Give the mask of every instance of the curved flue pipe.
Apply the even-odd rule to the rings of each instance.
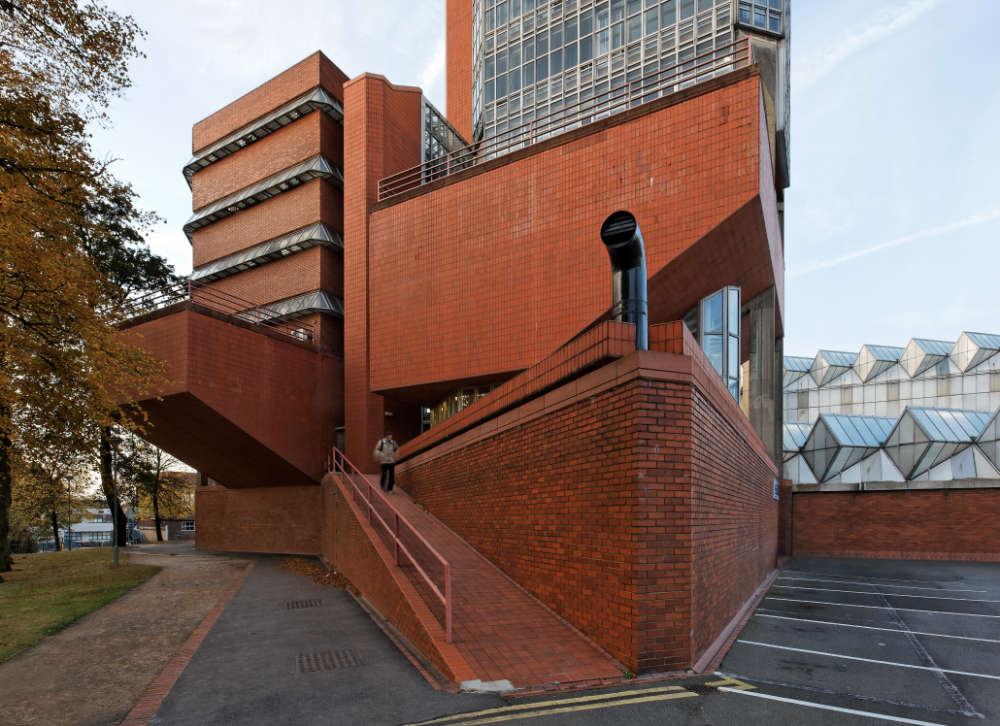
[[[629,211],[620,210],[611,214],[601,226],[601,238],[608,252],[612,267],[613,306],[612,315],[615,321],[635,324],[637,350],[648,350],[648,315],[647,278],[643,239],[636,219]]]

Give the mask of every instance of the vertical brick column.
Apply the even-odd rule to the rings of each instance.
[[[357,465],[375,471],[370,452],[383,433],[385,409],[382,397],[371,393],[369,377],[371,351],[369,342],[370,314],[369,280],[370,256],[368,208],[377,200],[378,179],[421,163],[421,91],[416,88],[394,86],[381,76],[364,74],[344,84],[344,294],[345,422],[346,453]],[[402,260],[381,262],[381,264],[403,264]]]

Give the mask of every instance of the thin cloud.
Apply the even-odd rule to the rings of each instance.
[[[798,89],[803,90],[812,86],[828,74],[838,65],[853,55],[873,44],[901,30],[940,4],[942,0],[911,0],[907,3],[881,8],[876,14],[864,21],[846,30],[833,39],[831,43],[821,50],[802,59],[793,70],[793,84]]]
[[[432,95],[437,96],[438,84],[444,73],[446,51],[445,40],[442,35],[439,39],[434,51],[433,55],[424,69],[421,75],[421,87],[426,95]]]
[[[971,227],[994,221],[1000,220],[1000,207],[983,213],[977,214],[958,221],[941,226],[923,230],[843,255],[811,263],[792,269],[786,277],[795,278],[814,272],[831,268],[869,255],[924,239],[950,234]]]

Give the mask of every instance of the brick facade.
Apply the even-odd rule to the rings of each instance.
[[[1000,561],[1000,489],[990,489],[880,491],[795,493],[793,503],[793,527],[794,555],[803,556]]]
[[[707,378],[692,357],[659,353],[637,353],[601,369],[462,434],[445,446],[420,453],[399,467],[401,484],[414,498],[527,589],[629,667],[639,672],[687,668],[695,661],[773,567],[777,509],[770,492],[774,471],[760,447],[745,443],[740,411],[716,379]]]
[[[315,515],[323,509],[322,490],[317,486],[299,486],[237,490],[219,486],[196,488],[197,529],[195,533],[196,547],[200,549],[268,553],[318,555],[321,550],[322,518]]]

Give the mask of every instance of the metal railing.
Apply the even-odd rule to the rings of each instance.
[[[271,330],[299,341],[310,342],[314,339],[314,329],[312,324],[281,319],[266,304],[262,305],[223,291],[205,283],[184,279],[174,284],[145,294],[129,301],[122,308],[122,322],[180,303],[189,302],[223,313],[235,319]]]
[[[339,474],[352,491],[355,503],[362,505],[370,527],[379,526],[393,544],[395,564],[401,566],[401,554],[406,558],[444,607],[446,640],[452,643],[452,612],[453,606],[451,568],[450,564],[419,532],[379,489],[372,484],[368,477],[355,467],[338,448],[333,447],[327,462],[327,471]],[[437,585],[400,536],[401,526],[442,566],[442,585]],[[388,518],[379,512],[376,504],[388,512]]]
[[[382,179],[378,182],[378,202],[414,189],[427,182],[442,178],[553,136],[639,105],[752,63],[752,53],[749,38],[744,38],[696,56],[674,65],[636,79],[497,134],[483,141],[464,147]]]

